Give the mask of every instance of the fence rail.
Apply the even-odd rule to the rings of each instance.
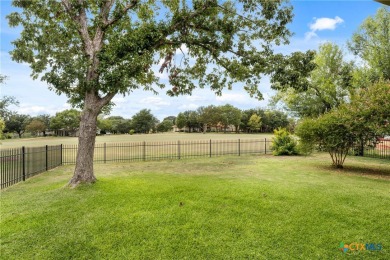
[[[202,157],[211,157],[225,155],[235,155],[240,156],[246,154],[269,154],[272,152],[271,141],[266,139],[239,140],[229,140],[219,141],[213,140],[191,141],[161,142],[110,143],[98,144],[95,145],[94,158],[94,163],[120,162],[145,161]],[[58,145],[56,146],[47,146],[30,148],[26,147],[10,149],[0,149],[0,177],[1,189],[5,188],[24,180],[37,174],[62,165],[76,164],[77,145]],[[351,150],[351,155],[358,155],[379,158],[390,159],[390,140],[382,140],[378,143],[366,145],[365,147],[357,147]]]
[[[262,140],[239,140],[229,140],[219,141],[213,140],[191,141],[156,142],[117,143],[112,143],[96,144],[94,154],[94,162],[98,163],[136,161],[148,161],[164,159],[175,159],[201,157],[211,157],[215,156],[228,155],[261,154],[266,154],[271,152],[271,141],[266,139]],[[76,164],[77,145],[63,145],[63,164]]]

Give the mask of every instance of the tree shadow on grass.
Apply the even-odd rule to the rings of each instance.
[[[364,176],[369,178],[390,180],[390,166],[388,167],[384,166],[382,167],[359,165],[344,165],[344,168],[340,169],[334,167],[330,165],[324,165],[319,167],[330,171],[335,172],[339,174]]]

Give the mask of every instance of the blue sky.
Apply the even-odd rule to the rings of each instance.
[[[348,59],[354,59],[353,55],[349,54],[346,47],[346,43],[364,20],[369,16],[373,16],[379,8],[384,5],[377,2],[368,0],[352,1],[326,1],[303,0],[299,1],[291,1],[294,8],[294,20],[289,26],[294,35],[290,40],[290,45],[278,47],[279,52],[287,54],[293,51],[305,51],[309,49],[318,49],[319,44],[326,41],[335,42],[344,48]],[[1,0],[0,17],[0,35],[1,39],[0,50],[0,74],[8,76],[6,84],[1,86],[0,96],[15,96],[20,103],[19,107],[12,108],[20,113],[29,114],[33,116],[40,114],[54,114],[70,107],[65,96],[59,96],[49,90],[47,84],[38,80],[33,81],[30,77],[31,70],[27,64],[19,64],[11,60],[9,53],[12,48],[11,42],[19,37],[20,29],[10,28],[5,16],[14,10],[9,0]],[[270,88],[268,79],[264,78],[260,88],[266,100],[260,101],[250,98],[248,94],[238,86],[231,91],[225,90],[220,98],[207,89],[194,91],[192,96],[170,97],[166,96],[163,89],[158,96],[149,92],[137,91],[125,97],[119,95],[114,98],[116,105],[111,114],[130,118],[141,109],[146,108],[151,109],[152,113],[160,120],[167,116],[175,115],[186,110],[193,110],[201,106],[206,106],[212,104],[216,105],[231,104],[241,109],[245,109],[257,107],[266,107],[269,99],[274,93]],[[165,74],[160,76],[164,78]]]

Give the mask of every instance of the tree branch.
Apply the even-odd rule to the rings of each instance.
[[[119,20],[126,14],[128,10],[132,9],[137,5],[139,1],[137,0],[131,0],[130,3],[125,6],[120,14],[116,16],[112,19],[110,20],[106,20],[104,24],[103,30],[104,30],[108,27],[115,23]],[[110,5],[111,8],[112,4],[112,2]],[[112,0],[110,1],[113,2]],[[107,3],[106,4],[107,6]]]
[[[105,97],[99,98],[99,106],[102,107],[110,102],[112,99],[117,93],[113,92],[111,92],[109,93],[104,96]]]
[[[78,13],[80,14],[76,15],[72,13],[72,9],[74,8],[70,2],[69,0],[62,0],[62,3],[65,8],[67,12],[71,17],[73,19],[78,23],[79,27],[77,29],[85,45],[86,51],[87,53],[91,55],[92,44],[90,36],[88,32],[88,27],[86,13],[84,8],[80,8]],[[80,7],[83,3],[83,0],[79,0],[79,3]]]

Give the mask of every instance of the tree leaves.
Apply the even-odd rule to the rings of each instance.
[[[218,94],[225,87],[231,88],[238,81],[245,83],[247,91],[253,96],[262,97],[258,87],[262,74],[269,74],[275,69],[271,65],[275,59],[271,46],[285,41],[291,34],[285,26],[292,18],[291,7],[278,1],[225,1],[221,3],[215,0],[183,2],[177,1],[115,1],[114,5],[106,1],[82,1],[80,5],[72,1],[59,2],[48,0],[44,1],[13,1],[14,5],[23,8],[21,12],[7,15],[11,26],[21,25],[23,29],[21,36],[14,42],[15,48],[12,53],[13,60],[30,63],[33,77],[46,81],[58,93],[65,93],[75,102],[82,102],[87,91],[94,89],[101,97],[111,92],[126,94],[133,89],[143,86],[149,88],[160,80],[151,69],[152,65],[158,62],[157,57],[167,57],[184,43],[188,49],[179,64],[173,62],[171,67],[163,66],[172,76],[171,84],[177,91],[167,91],[170,95],[190,94],[194,88],[208,86]]]

